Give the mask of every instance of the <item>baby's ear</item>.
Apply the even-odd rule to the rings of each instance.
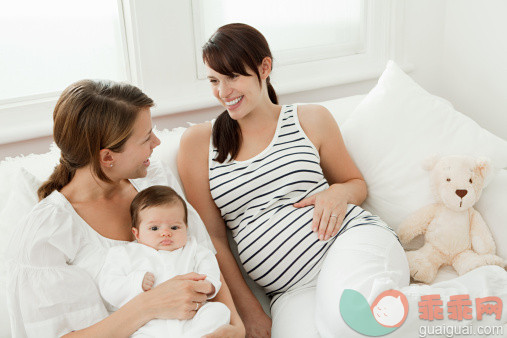
[[[488,176],[491,171],[492,167],[490,159],[485,157],[481,157],[476,160],[476,164],[475,171],[484,179]]]
[[[137,228],[136,227],[132,227],[132,232],[137,240],[139,239],[139,232]]]
[[[433,154],[435,155],[432,155],[423,160],[422,164],[422,168],[427,171],[431,171],[435,166],[441,158],[441,156],[439,155]]]

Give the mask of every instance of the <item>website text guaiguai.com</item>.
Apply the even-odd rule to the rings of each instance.
[[[504,327],[500,325],[498,326],[492,326],[454,325],[444,325],[430,326],[420,326],[419,331],[419,337],[422,338],[434,336],[440,336],[444,335],[446,337],[469,336],[475,337],[478,336],[493,336],[504,337]]]

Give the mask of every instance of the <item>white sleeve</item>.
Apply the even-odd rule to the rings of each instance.
[[[129,257],[124,246],[118,246],[110,249],[106,257],[105,262],[99,275],[99,287],[102,297],[110,304],[117,309],[139,294],[143,292],[142,283],[144,276],[148,271],[132,270]]]
[[[196,252],[195,259],[196,265],[194,271],[200,274],[203,274],[207,276],[206,279],[215,286],[215,293],[208,297],[210,299],[215,297],[221,287],[219,266],[214,253],[205,247],[197,244],[196,247]]]
[[[108,313],[93,279],[86,271],[76,266],[68,264],[79,248],[81,236],[76,228],[72,226],[72,219],[69,215],[56,212],[47,206],[37,206],[15,229],[8,247],[7,271],[7,303],[10,315],[12,335],[16,337],[59,337],[72,331],[88,327],[107,317]]]

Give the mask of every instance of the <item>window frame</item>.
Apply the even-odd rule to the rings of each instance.
[[[167,115],[200,109],[216,107],[218,104],[211,94],[207,80],[198,79],[196,44],[191,1],[169,1],[117,0],[119,7],[121,29],[127,68],[127,73],[131,83],[138,86],[155,100],[156,105],[152,110],[152,116]],[[380,75],[389,59],[393,59],[403,65],[407,64],[404,57],[403,28],[404,2],[395,0],[366,0],[365,9],[366,17],[365,52],[349,56],[305,62],[279,64],[275,58],[272,79],[273,86],[279,95],[293,93],[373,79]],[[31,97],[0,103],[0,144],[8,143],[52,135],[52,112],[60,91],[43,96]]]
[[[0,144],[6,144],[52,135],[52,114],[57,101],[62,91],[53,91],[32,95],[28,95],[0,100],[0,140]],[[120,41],[122,48],[125,67],[126,81],[131,83],[133,80],[132,64],[130,58],[128,36],[126,29],[127,25],[125,19],[123,0],[116,0],[119,15],[120,33]],[[16,120],[11,117],[16,116]],[[40,113],[45,111],[45,114]]]
[[[276,56],[275,60],[277,67],[295,64],[318,61],[343,57],[364,52],[365,48],[365,36],[367,21],[366,11],[367,9],[367,0],[361,0],[361,14],[363,14],[360,25],[359,41],[355,44],[344,45],[347,47],[331,44],[323,45],[306,48],[291,49],[279,51],[272,50],[272,53]],[[208,0],[191,0],[193,21],[195,53],[197,72],[197,78],[203,80],[207,79],[204,64],[200,61],[202,45],[208,40],[209,36],[205,36],[204,28],[205,24],[202,19],[204,10],[201,6],[201,3]],[[256,27],[260,29],[262,32],[262,28]]]

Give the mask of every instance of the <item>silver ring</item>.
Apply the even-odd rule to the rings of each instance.
[[[334,214],[330,216],[330,218],[335,217],[337,218],[337,215],[334,215]]]
[[[199,307],[199,303],[197,301],[196,303],[196,307],[195,311],[197,311]]]

